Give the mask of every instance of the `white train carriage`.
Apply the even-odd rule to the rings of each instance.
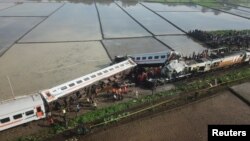
[[[169,52],[157,52],[155,53],[150,53],[140,54],[130,55],[130,57],[132,57],[134,61],[135,62],[139,65],[144,65],[148,64],[146,65],[155,64],[164,64],[168,58],[169,54]]]
[[[109,77],[122,72],[130,69],[136,66],[137,65],[132,59],[128,59],[126,60],[121,62],[105,68],[100,70],[81,77],[65,83],[58,86],[54,87],[53,88],[41,91],[41,95],[43,96],[47,103],[53,102],[54,101],[61,97],[63,97],[73,92],[81,89],[89,85],[94,84],[94,83]]]
[[[40,94],[35,94],[33,95],[25,96],[14,99],[13,99],[6,101],[0,103],[0,131],[20,125],[34,120],[38,120],[42,118],[45,118],[45,110],[44,103]]]

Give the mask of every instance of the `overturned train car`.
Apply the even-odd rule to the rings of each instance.
[[[212,53],[208,56],[196,59],[184,59],[182,58],[174,60],[169,61],[163,68],[161,72],[168,80],[173,80],[177,79],[191,75],[199,73],[202,73],[222,68],[225,68],[240,64],[249,62],[250,60],[250,51],[239,51],[237,52],[233,52],[229,53],[221,54]]]

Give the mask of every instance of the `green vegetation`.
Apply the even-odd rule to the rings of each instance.
[[[216,31],[208,31],[207,33],[211,35],[218,36],[227,36],[234,35],[236,33],[240,35],[250,35],[250,30],[218,30]]]

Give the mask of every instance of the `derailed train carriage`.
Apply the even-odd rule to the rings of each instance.
[[[54,87],[49,89],[43,90],[36,94],[30,95],[8,100],[9,101],[4,101],[0,103],[0,131],[2,131],[22,124],[41,119],[46,117],[46,116],[49,111],[49,105],[77,92],[87,88],[91,88],[92,85],[108,79],[112,77],[116,77],[116,75],[127,75],[137,64],[130,59],[126,59],[126,60],[89,74],[83,76],[73,80]]]
[[[250,59],[250,50],[234,51],[230,51],[224,48],[220,48],[213,50],[205,50],[199,54],[195,54],[191,57],[182,57],[178,52],[172,51],[168,53],[164,52],[160,53],[152,53],[135,55],[129,56],[138,64],[137,71],[139,68],[140,72],[134,72],[137,78],[137,83],[141,83],[148,88],[153,89],[157,85],[166,83],[188,77],[194,75],[198,75],[198,74],[229,67],[237,65],[244,63],[248,63]],[[161,69],[160,78],[157,70]],[[155,58],[161,58],[161,60],[155,60]],[[147,69],[143,68],[147,67]],[[163,57],[160,56],[163,55]]]
[[[169,61],[163,68],[162,70],[162,74],[169,80],[174,80],[179,79],[183,77],[189,76],[194,74],[203,73],[210,71],[233,66],[244,63],[248,63],[250,60],[250,51],[246,50],[247,51],[239,51],[227,53],[217,53],[213,52],[209,55],[206,55],[202,57],[194,59],[184,59],[182,58]]]
[[[0,105],[0,131],[5,130],[9,128],[17,126],[25,123],[30,122],[34,120],[38,120],[46,117],[44,102],[40,94],[33,94],[35,95],[31,95],[20,97],[13,99],[1,102]]]

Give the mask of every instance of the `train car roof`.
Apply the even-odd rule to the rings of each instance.
[[[167,67],[168,67],[169,70],[174,70],[178,73],[184,70],[186,66],[186,62],[177,60],[172,60]]]
[[[143,56],[146,55],[144,56],[153,55],[155,56],[156,55],[161,55],[166,54],[171,52],[169,51],[161,51],[163,52],[159,52],[145,53],[139,54],[135,54],[129,55],[135,57],[139,56]]]
[[[78,90],[84,88],[84,87],[95,83],[101,80],[109,77],[116,74],[126,70],[134,67],[137,65],[133,60],[129,58],[129,59],[105,68],[100,70],[83,76],[67,82],[49,89],[41,91],[41,93],[44,98],[48,103],[56,100],[59,98]]]
[[[0,117],[3,117],[8,114],[13,113],[17,113],[18,115],[18,111],[22,110],[43,104],[43,101],[40,95],[41,94],[36,94],[32,95],[24,96],[13,99],[7,100],[0,103]]]

